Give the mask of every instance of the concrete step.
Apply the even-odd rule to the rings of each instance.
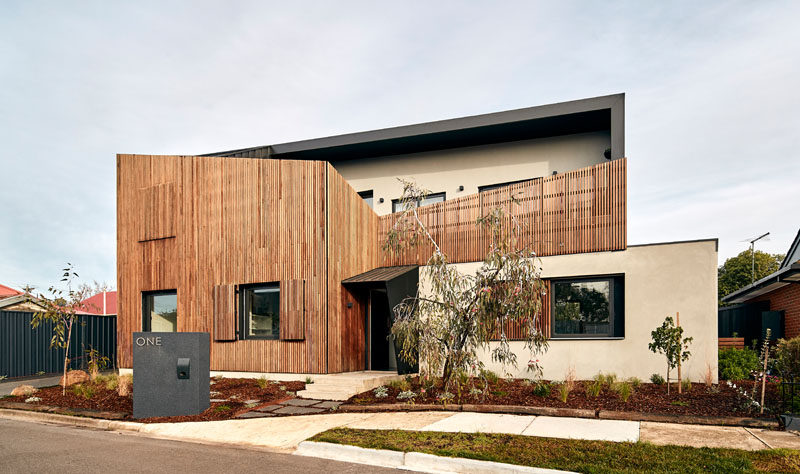
[[[329,391],[317,391],[311,392],[304,390],[297,392],[297,396],[302,398],[320,400],[345,401],[357,393],[353,393],[346,391],[337,391],[333,390]]]

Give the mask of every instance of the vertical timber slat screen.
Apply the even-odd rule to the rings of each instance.
[[[419,208],[417,215],[452,263],[481,261],[488,251],[491,241],[490,236],[476,225],[476,220],[498,206],[506,212],[502,227],[507,231],[517,222],[520,226],[518,246],[543,256],[626,249],[626,160],[625,158],[545,178],[539,178]],[[419,245],[390,256],[384,253],[382,265],[424,264],[433,251],[432,245],[424,241]],[[388,230],[397,222],[400,212],[379,217],[378,241],[381,248],[385,242]]]
[[[303,280],[289,280],[280,282],[280,339],[285,340],[304,340],[304,301],[305,297]]]
[[[229,284],[213,286],[213,307],[214,329],[214,341],[232,341],[236,340],[236,298],[235,285]]]
[[[34,312],[0,311],[0,376],[19,377],[35,375],[40,372],[49,373],[60,373],[63,368],[64,349],[50,347],[50,341],[53,334],[53,323],[44,320],[35,330],[30,325]],[[108,357],[113,367],[116,356],[116,316],[80,315],[73,327],[69,351],[70,369],[87,369],[86,349],[94,348],[102,355]]]

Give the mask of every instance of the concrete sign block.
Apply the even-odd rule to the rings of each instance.
[[[210,406],[210,334],[203,332],[134,332],[133,337],[133,369],[134,379],[133,402],[133,418],[191,415],[199,414]]]

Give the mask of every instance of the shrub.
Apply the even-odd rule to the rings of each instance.
[[[305,380],[305,384],[309,385],[314,383],[314,382],[313,378],[309,377],[306,377]]]
[[[712,367],[710,363],[706,363],[706,370],[703,378],[704,382],[707,387],[711,387],[713,384],[713,372]]]
[[[659,374],[655,373],[651,375],[650,380],[653,384],[660,385],[662,385],[666,383],[665,379]]]
[[[473,396],[481,396],[485,393],[481,389],[473,387],[473,388],[470,389],[469,394]]]
[[[481,374],[480,372],[481,377],[485,379],[489,384],[495,384],[499,381],[499,377],[497,374],[490,370],[481,370]]]
[[[789,380],[800,381],[800,336],[789,340],[781,339],[778,342],[775,354],[775,367],[782,378]]]
[[[386,398],[388,395],[388,388],[385,386],[376,387],[373,391],[375,398]]]
[[[728,348],[719,351],[719,360],[718,364],[719,368],[719,378],[725,380],[741,380],[748,379],[752,371],[758,370],[759,366],[759,357],[757,352],[751,349],[746,348],[742,349]]]
[[[115,390],[118,388],[119,380],[118,375],[113,374],[108,376],[103,377],[99,377],[95,380],[100,383],[104,384],[107,390]]]
[[[226,411],[231,409],[231,406],[230,406],[226,404],[222,404],[215,407],[214,410],[215,412],[219,412]]]
[[[692,386],[692,384],[691,380],[687,379],[685,379],[681,381],[681,383],[682,389],[687,392],[691,390]]]
[[[262,389],[266,388],[269,382],[265,376],[260,376],[256,381],[257,385]]]
[[[91,399],[94,395],[94,387],[89,384],[74,384],[71,389],[75,395],[81,396],[86,399]]]
[[[569,394],[572,389],[571,385],[566,381],[558,385],[558,390],[559,398],[563,403],[567,402]]]
[[[407,400],[411,401],[412,400],[416,397],[416,393],[412,391],[408,390],[409,391],[402,391],[397,395],[397,399],[400,400]]]
[[[546,398],[550,396],[552,390],[552,386],[548,383],[544,382],[538,382],[533,388],[533,394],[540,397]]]
[[[630,377],[627,382],[631,384],[631,385],[634,390],[639,388],[642,383],[642,380],[637,377]]]
[[[633,392],[633,386],[628,382],[617,382],[612,385],[612,390],[618,394],[622,400],[622,401],[626,403]]]
[[[602,390],[603,386],[603,381],[595,380],[587,384],[586,389],[586,395],[593,397],[598,397]]]
[[[595,380],[605,386],[610,387],[617,381],[617,376],[615,373],[603,374],[601,373],[595,376]]]
[[[449,392],[445,391],[446,392],[443,392],[436,398],[445,404],[447,404],[447,403],[455,398],[455,395]]]
[[[396,389],[402,392],[405,392],[411,390],[412,384],[406,379],[401,380],[395,380],[388,383],[389,387]]]

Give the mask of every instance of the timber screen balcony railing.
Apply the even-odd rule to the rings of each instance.
[[[476,225],[477,219],[498,207],[503,207],[506,217],[503,226],[512,226],[512,215],[519,225],[517,247],[533,251],[541,256],[626,249],[626,160],[624,158],[544,178],[539,178],[419,208],[418,213],[421,221],[452,263],[482,261],[492,241],[487,231]],[[391,256],[381,251],[384,265],[424,264],[433,252],[431,243],[424,243]],[[378,243],[382,247],[388,231],[401,214],[381,215],[378,227]],[[511,196],[518,201],[512,203]]]

